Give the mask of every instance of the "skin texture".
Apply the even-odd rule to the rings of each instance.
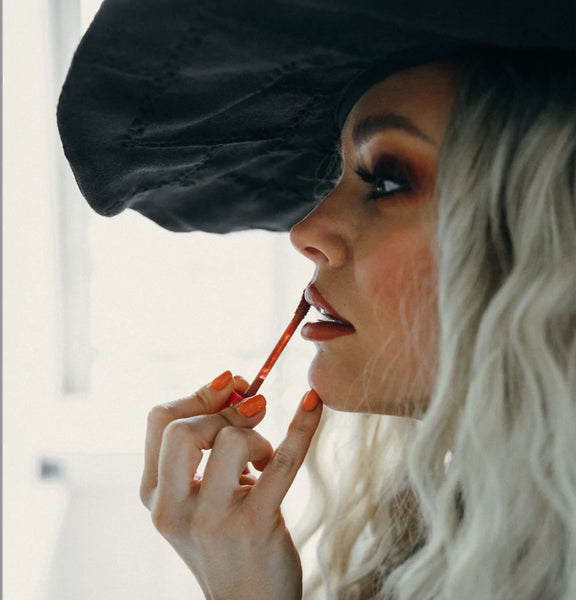
[[[352,334],[317,343],[318,351],[310,371],[310,381],[324,402],[339,410],[414,415],[429,395],[434,367],[434,349],[437,337],[433,237],[435,218],[434,184],[438,147],[442,140],[454,94],[452,67],[432,65],[397,74],[370,89],[357,103],[346,122],[342,137],[343,175],[331,195],[291,232],[293,244],[316,264],[315,286],[343,319],[355,326]],[[302,572],[299,558],[279,507],[306,454],[323,410],[315,394],[307,396],[297,410],[283,442],[276,450],[253,429],[265,416],[264,398],[221,410],[233,390],[245,391],[249,383],[227,372],[186,398],[154,407],[149,414],[141,495],[158,530],[172,545],[199,581],[207,598],[214,600],[294,600],[302,598]],[[382,171],[382,156],[394,164],[393,173],[367,184],[355,171],[359,168]],[[203,474],[198,472],[203,450],[212,449]],[[366,126],[386,114],[385,129]],[[247,469],[250,463],[263,473],[257,478]],[[409,132],[400,117],[410,120]],[[384,199],[371,197],[385,190]],[[423,133],[414,136],[414,126]]]
[[[338,184],[319,206],[291,231],[291,241],[297,249],[316,264],[314,286],[339,315],[354,326],[355,333],[326,341],[315,341],[317,353],[309,371],[309,383],[319,394],[324,404],[338,410],[409,416],[417,416],[425,407],[429,398],[436,368],[435,351],[438,341],[438,329],[434,232],[436,228],[437,201],[434,193],[438,154],[455,96],[457,72],[455,67],[447,63],[422,66],[398,73],[368,90],[355,105],[343,127],[341,150],[343,170]],[[382,175],[375,183],[367,183],[357,173],[358,168]],[[370,197],[376,190],[386,190],[392,190],[379,198]]]
[[[280,511],[280,505],[302,463],[320,419],[323,404],[311,401],[310,394],[305,396],[294,417],[285,438],[276,451],[253,428],[265,417],[265,407],[250,417],[243,415],[239,405],[221,410],[233,390],[243,392],[249,387],[246,381],[230,374],[223,386],[221,377],[188,397],[154,407],[149,413],[146,439],[144,471],[140,491],[142,501],[150,511],[154,525],[173,547],[197,578],[207,598],[214,600],[239,600],[300,599],[302,591],[302,571],[299,557]],[[211,451],[203,476],[197,473],[203,450]],[[247,470],[249,462],[263,472],[258,479]]]

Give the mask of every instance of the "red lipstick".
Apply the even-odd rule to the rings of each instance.
[[[305,317],[308,312],[310,305],[303,295],[291,320],[275,346],[247,390],[242,394],[235,391],[231,394],[223,408],[233,405],[248,397],[255,395],[264,381],[299,325]]]
[[[318,310],[322,316],[322,320],[306,323],[301,330],[301,334],[304,339],[317,342],[329,341],[337,338],[355,333],[355,329],[352,324],[345,320],[324,298],[317,290],[314,285],[310,285],[305,291],[304,298],[309,304]]]

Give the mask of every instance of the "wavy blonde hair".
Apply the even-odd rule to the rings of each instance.
[[[438,300],[441,331],[438,374],[429,408],[421,421],[365,415],[329,415],[310,458],[316,511],[303,538],[319,532],[319,569],[309,584],[306,597],[324,596],[341,600],[395,599],[402,600],[573,600],[576,596],[576,71],[572,57],[512,51],[484,54],[465,62],[466,80],[455,106],[442,149],[439,174],[438,267]],[[348,443],[334,442],[334,419],[344,419],[350,436]],[[340,463],[340,477],[334,477],[334,462]],[[329,472],[323,464],[327,458],[333,463]]]

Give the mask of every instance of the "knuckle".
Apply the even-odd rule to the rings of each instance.
[[[199,389],[195,394],[195,400],[198,406],[199,411],[203,414],[212,413],[213,409],[211,399],[211,389],[207,386],[206,386]]]
[[[154,526],[165,538],[172,538],[179,528],[179,524],[173,512],[169,507],[164,505],[161,503],[157,503],[151,511],[151,518]]]
[[[236,446],[244,442],[246,438],[245,431],[237,427],[231,425],[227,425],[222,428],[218,433],[215,440],[219,445],[232,446]]]
[[[189,421],[185,419],[177,419],[170,422],[166,427],[164,431],[164,437],[167,438],[180,440],[188,437],[191,431],[191,427]]]
[[[242,512],[241,516],[239,516],[236,525],[240,531],[249,532],[252,536],[264,538],[266,529],[266,526],[263,522],[261,511],[257,509],[245,508]]]
[[[290,423],[288,429],[288,433],[293,436],[299,438],[303,437],[305,438],[310,436],[310,428],[299,420],[295,420]]]
[[[298,467],[298,461],[296,456],[290,451],[284,448],[280,448],[274,455],[269,466],[274,472],[281,474],[288,474],[293,472]]]
[[[139,489],[139,496],[142,503],[145,507],[149,509],[150,507],[150,500],[151,492],[149,488],[145,483],[143,480],[142,482]]]
[[[233,422],[230,418],[230,414],[227,410],[214,414],[212,417],[218,419],[219,423],[219,431],[229,427],[236,428]]]
[[[176,418],[174,407],[169,403],[164,404],[160,404],[153,407],[148,414],[148,422],[149,426],[157,427],[159,426],[163,428]]]

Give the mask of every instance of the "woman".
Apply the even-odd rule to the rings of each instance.
[[[309,377],[312,390],[304,397],[283,443],[275,450],[253,428],[265,417],[265,399],[260,395],[221,410],[233,390],[245,391],[248,383],[226,371],[188,398],[156,407],[150,412],[141,495],[156,525],[195,574],[208,598],[301,598],[303,570],[279,507],[308,451],[325,405],[356,425],[345,448],[347,463],[336,473],[321,462],[323,439],[317,439],[310,456],[317,486],[309,536],[320,527],[320,572],[309,588],[340,598],[546,599],[567,600],[576,596],[576,393],[576,88],[573,55],[566,53],[474,49],[469,52],[408,63],[389,72],[375,71],[355,87],[352,103],[344,101],[340,146],[341,172],[331,192],[290,232],[294,246],[316,264],[316,276],[305,294],[311,304],[329,313],[328,322],[304,324],[302,334],[318,346]],[[213,448],[202,477],[195,474],[205,448]],[[386,432],[382,415],[398,417]],[[262,473],[256,479],[247,468],[251,462]]]
[[[310,370],[310,383],[325,404],[336,410],[417,417],[424,415],[410,457],[409,488],[396,488],[385,516],[375,482],[361,482],[370,467],[345,473],[364,492],[374,496],[373,514],[347,524],[348,510],[333,508],[326,535],[333,545],[325,569],[344,572],[333,584],[338,597],[377,598],[395,590],[401,598],[571,598],[576,588],[576,452],[574,389],[576,378],[576,204],[574,172],[576,154],[575,79],[567,64],[554,66],[535,57],[484,57],[472,62],[433,63],[402,71],[371,87],[355,104],[342,129],[342,172],[336,187],[314,211],[291,230],[292,243],[316,264],[316,274],[306,298],[339,320],[305,324],[302,336],[316,343],[318,351]],[[264,416],[265,400],[259,396],[217,413],[233,389],[246,385],[227,373],[189,398],[151,411],[142,494],[158,529],[168,538],[202,583],[208,598],[299,598],[301,566],[279,510],[281,501],[303,459],[320,418],[321,406],[314,391],[307,394],[282,446],[276,451],[252,429]],[[189,487],[189,476],[196,472],[203,448],[214,448],[203,477]],[[250,461],[264,471],[257,482],[244,471]],[[342,504],[360,500],[350,484],[349,496]],[[364,459],[380,451],[372,445]]]

